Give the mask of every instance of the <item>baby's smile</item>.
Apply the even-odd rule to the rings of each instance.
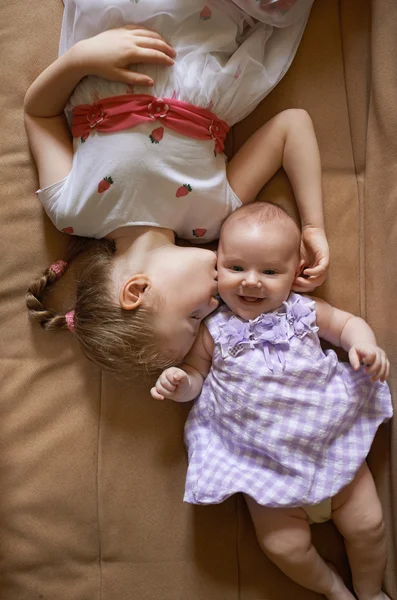
[[[260,302],[265,299],[262,297],[253,296],[249,295],[250,296],[242,295],[238,295],[239,300],[243,302],[246,302],[251,304],[254,303],[258,303]]]

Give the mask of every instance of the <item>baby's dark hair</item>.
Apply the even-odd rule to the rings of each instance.
[[[272,222],[277,222],[285,224],[285,226],[289,228],[292,234],[296,234],[297,245],[300,241],[301,233],[299,228],[294,221],[285,210],[277,205],[266,202],[258,201],[245,205],[244,205],[229,215],[229,216],[223,223],[220,233],[220,238],[222,237],[222,233],[227,227],[227,226],[240,220],[244,220],[244,222],[256,225],[266,224]]]
[[[96,240],[83,238],[74,244],[65,263],[59,261],[44,271],[42,275],[33,281],[26,294],[26,302],[31,318],[40,324],[44,330],[72,329],[85,355],[97,365],[126,379],[153,377],[175,362],[176,357],[166,350],[165,340],[155,326],[156,310],[161,303],[161,299],[156,297],[150,303],[133,310],[125,310],[113,300],[110,289],[111,271],[115,249],[114,242],[106,239]],[[79,255],[88,251],[76,287],[76,301],[73,313],[60,313],[44,305],[43,296],[58,280],[64,269]],[[71,328],[70,315],[74,314]]]

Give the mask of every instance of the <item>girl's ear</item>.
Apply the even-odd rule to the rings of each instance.
[[[121,307],[125,310],[133,310],[142,305],[145,297],[145,294],[150,285],[150,278],[144,274],[136,274],[128,279],[122,286],[119,299]]]

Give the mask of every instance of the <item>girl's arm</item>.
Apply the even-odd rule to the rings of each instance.
[[[355,371],[359,370],[361,364],[365,365],[365,372],[371,377],[372,381],[380,380],[383,381],[389,376],[390,365],[384,350],[377,346],[374,333],[367,323],[362,319],[342,310],[337,309],[320,299],[315,298],[317,318],[317,324],[319,328],[319,336],[336,346],[339,346],[348,352],[350,363]]]
[[[153,85],[153,80],[145,75],[129,71],[129,64],[146,62],[172,65],[175,52],[157,33],[130,24],[122,28],[110,30],[88,39],[79,42],[47,68],[33,83],[28,90],[24,101],[25,125],[32,152],[37,164],[41,188],[54,183],[69,173],[71,167],[73,150],[69,131],[63,111],[70,96],[81,79],[87,75],[95,75],[106,79],[141,85]]]
[[[208,330],[204,324],[201,324],[198,335],[195,342],[181,367],[172,367],[165,370],[160,376],[151,390],[151,394],[154,399],[161,400],[166,398],[179,402],[187,402],[197,397],[201,391],[205,378],[210,370],[214,347],[214,342]]]
[[[329,264],[329,251],[324,229],[324,222],[322,196],[322,176],[319,150],[312,122],[306,111],[299,109],[290,109],[279,113],[253,134],[229,162],[227,172],[229,183],[244,204],[253,202],[261,189],[282,166],[285,170],[293,188],[301,219],[303,256],[306,266],[303,277],[298,277],[293,289],[297,291],[310,291],[322,283],[325,279]]]

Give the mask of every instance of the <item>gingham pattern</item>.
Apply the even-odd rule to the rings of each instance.
[[[283,351],[285,360],[284,370],[278,354],[281,350],[267,341],[250,349],[247,345],[242,352],[222,357],[220,345],[216,343],[220,327],[233,316],[229,309],[223,307],[205,321],[215,343],[212,367],[201,393],[191,411],[186,424],[185,437],[189,459],[184,501],[196,504],[219,503],[237,492],[247,493],[261,504],[273,507],[311,505],[331,497],[352,480],[368,453],[378,426],[392,416],[391,395],[386,383],[372,383],[362,369],[355,373],[349,364],[340,363],[332,350],[322,351],[318,336],[313,329],[301,339],[293,334]],[[307,298],[291,293],[284,311],[279,312],[281,319],[290,319],[289,308],[297,301],[306,303],[314,311],[314,302]],[[273,373],[264,359],[263,343],[268,345]]]

